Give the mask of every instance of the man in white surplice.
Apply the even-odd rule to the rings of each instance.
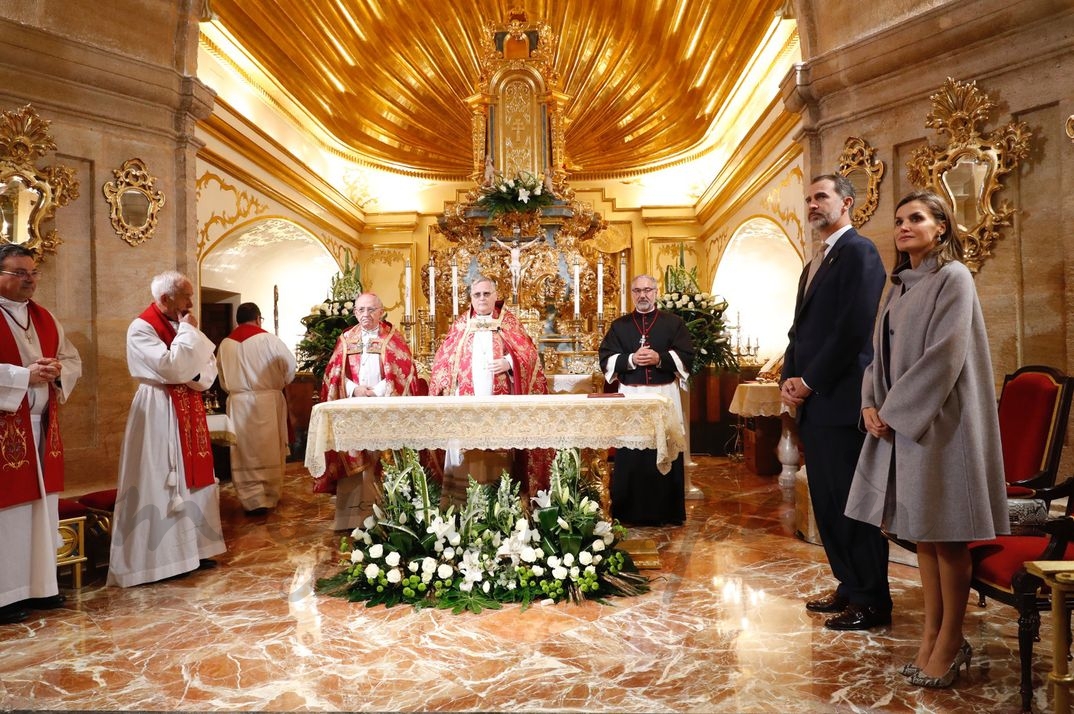
[[[256,303],[247,302],[239,305],[236,311],[236,328],[221,342],[218,354],[221,384],[228,393],[227,412],[236,435],[236,443],[230,448],[232,481],[243,508],[248,515],[262,515],[276,506],[280,498],[287,453],[287,405],[282,389],[294,379],[296,367],[295,357],[281,339],[261,328],[262,316]]]
[[[19,244],[0,245],[0,355],[0,428],[6,436],[0,444],[0,542],[5,550],[0,573],[0,625],[26,620],[30,609],[50,609],[62,606],[65,598],[57,592],[56,561],[58,542],[58,494],[63,488],[63,457],[56,414],[57,405],[66,401],[81,374],[81,360],[59,322],[46,310],[32,301],[39,276],[32,252]]]
[[[108,584],[125,587],[151,582],[216,564],[211,558],[226,551],[219,514],[219,497],[201,393],[211,387],[217,375],[213,342],[198,329],[193,309],[193,287],[190,279],[174,270],[153,277],[151,288],[154,302],[127,328],[127,359],[129,372],[139,383],[128,417],[120,461],[120,471],[109,564]]]

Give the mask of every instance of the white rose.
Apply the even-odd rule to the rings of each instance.
[[[537,559],[537,555],[535,551],[532,547],[528,547],[523,548],[520,554],[520,558],[527,563],[533,563]]]
[[[416,561],[410,561],[407,566],[409,572],[413,573],[417,573],[419,569],[419,563]]]
[[[574,556],[570,553],[566,553],[564,556],[562,561],[564,566],[571,567],[574,563]]]
[[[454,560],[456,555],[455,547],[449,547],[443,550],[443,557],[448,560]]]
[[[446,579],[450,578],[453,573],[453,569],[452,566],[446,563],[441,563],[437,570],[437,574],[440,579]]]
[[[593,562],[593,558],[592,554],[588,551],[582,551],[579,555],[579,562],[584,566],[588,566]]]
[[[545,570],[541,565],[536,564],[531,567],[532,572],[535,577],[540,577],[544,574]]]
[[[421,565],[421,569],[423,573],[432,573],[436,570],[437,564],[436,560],[431,557],[426,556],[422,561]]]
[[[550,555],[547,559],[547,565],[552,568],[560,566],[561,562],[559,557],[555,555]]]
[[[387,578],[388,582],[395,584],[400,582],[402,578],[401,571],[397,568],[393,568],[387,572]]]
[[[363,572],[368,580],[372,580],[376,578],[380,572],[380,568],[374,563],[369,563]]]
[[[552,569],[552,573],[553,577],[558,580],[563,580],[567,578],[568,574],[568,570],[563,567],[557,567]]]
[[[385,563],[389,566],[394,568],[399,565],[401,558],[400,554],[396,551],[391,551],[393,552],[389,552],[385,559]]]
[[[370,547],[369,552],[370,557],[376,559],[380,559],[383,555],[383,544],[377,543]]]
[[[364,559],[364,555],[362,551],[358,550],[351,551],[350,559],[352,563],[361,563]]]
[[[605,550],[605,542],[602,540],[595,540],[591,547],[594,552],[599,552]]]

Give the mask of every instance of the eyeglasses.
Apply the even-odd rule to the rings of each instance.
[[[383,308],[379,307],[356,307],[353,311],[357,314],[373,314],[377,312]]]
[[[29,271],[23,270],[12,271],[0,269],[0,273],[11,275],[23,280],[28,279],[39,279],[41,274],[38,270]]]
[[[473,298],[486,298],[490,297],[495,293],[491,292],[473,292],[472,295]]]
[[[651,287],[649,288],[633,288],[631,292],[635,294],[648,294],[653,293],[657,290]]]

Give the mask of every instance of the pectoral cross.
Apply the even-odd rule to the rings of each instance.
[[[643,333],[639,339],[639,344],[641,348],[645,348],[647,345],[647,336]]]

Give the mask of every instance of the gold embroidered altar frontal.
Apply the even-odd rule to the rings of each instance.
[[[325,452],[332,450],[436,449],[581,448],[648,448],[657,450],[657,465],[661,473],[668,473],[672,462],[686,446],[673,401],[660,395],[613,398],[592,398],[582,395],[557,395],[349,398],[314,405],[310,419],[305,464],[314,477],[325,473]]]

